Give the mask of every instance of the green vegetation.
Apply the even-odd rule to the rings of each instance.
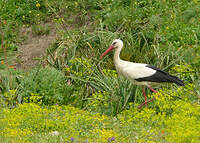
[[[1,0],[0,5],[0,99],[0,142],[125,142],[160,142],[195,143],[200,141],[200,55],[200,2],[196,0],[178,0],[174,1],[158,0],[145,1],[141,0],[120,0],[116,1],[110,0],[90,0],[86,1],[80,0],[75,1],[71,0],[28,0]],[[140,87],[132,85],[129,81],[122,77],[118,77],[112,61],[112,54],[99,61],[99,57],[116,37],[124,41],[124,48],[120,57],[125,60],[152,64],[179,77],[185,81],[185,87],[178,87],[172,84],[155,85],[159,92],[153,94],[147,90],[149,99],[155,96],[156,100],[140,110],[136,108],[144,101]],[[25,70],[15,67],[14,63],[18,60],[16,53],[19,47],[27,38],[22,32],[24,28],[30,28],[34,36],[49,35],[53,27],[58,36],[53,44],[48,47],[45,57],[38,59],[41,63],[33,69]]]

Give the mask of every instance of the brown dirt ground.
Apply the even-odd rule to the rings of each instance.
[[[32,32],[31,28],[23,28],[21,32],[22,32],[23,35],[27,37],[27,40],[20,46],[18,50],[19,52],[19,59],[20,59],[17,65],[18,68],[27,69],[28,69],[32,68],[36,66],[38,62],[37,58],[41,58],[45,53],[48,46],[54,42],[56,38],[57,37],[55,27],[54,29],[52,24],[51,27],[52,27],[49,34],[47,35],[36,35]]]

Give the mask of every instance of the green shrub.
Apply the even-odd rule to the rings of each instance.
[[[19,92],[19,97],[21,97],[24,103],[25,102],[32,102],[39,103],[47,105],[60,104],[66,104],[69,102],[71,95],[71,86],[66,83],[66,79],[65,75],[61,72],[56,70],[56,69],[48,67],[44,68],[37,68],[29,72],[30,73],[26,76],[24,78],[21,82]]]

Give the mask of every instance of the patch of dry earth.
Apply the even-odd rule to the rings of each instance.
[[[18,52],[19,50],[19,57],[21,62],[19,63],[18,63],[17,67],[25,69],[29,69],[32,68],[37,65],[38,61],[37,58],[41,58],[45,53],[48,46],[54,42],[57,36],[56,34],[56,30],[52,28],[52,29],[48,35],[36,35],[32,32],[31,28],[25,28],[23,29],[22,30],[23,35],[28,37],[28,39],[19,47]],[[51,27],[53,27],[52,25]]]

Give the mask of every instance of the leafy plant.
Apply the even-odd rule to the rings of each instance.
[[[17,89],[20,82],[20,80],[23,74],[22,72],[14,70],[15,69],[7,69],[4,71],[0,71],[0,102],[1,106],[6,107],[12,108],[15,107],[18,102],[17,96],[18,97],[17,93]]]
[[[19,96],[21,96],[22,101],[25,102],[38,102],[41,104],[49,105],[58,104],[66,104],[70,101],[71,95],[71,86],[67,84],[65,76],[62,72],[60,72],[53,68],[47,67],[45,68],[37,68],[33,70],[26,76],[25,76],[21,82],[19,90]]]

